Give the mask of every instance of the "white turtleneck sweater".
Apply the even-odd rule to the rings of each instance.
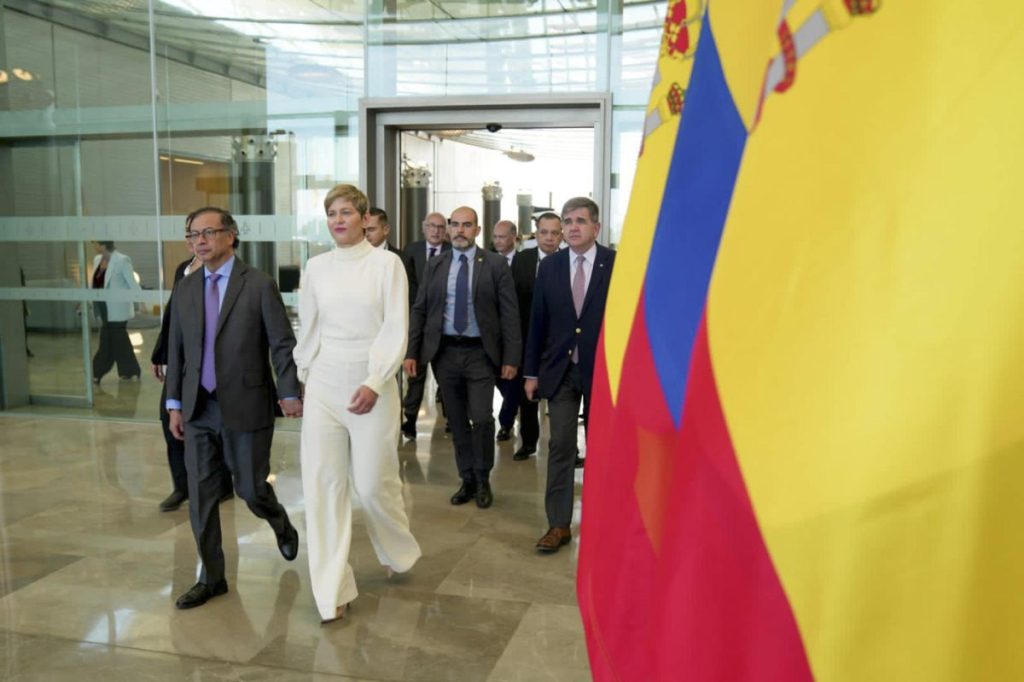
[[[310,259],[303,274],[299,294],[300,327],[294,352],[300,380],[305,384],[318,356],[328,356],[332,362],[367,362],[367,379],[362,383],[379,395],[386,382],[393,382],[405,354],[408,336],[408,285],[406,272],[398,256],[388,251],[377,249],[364,239],[353,246],[337,248]]]

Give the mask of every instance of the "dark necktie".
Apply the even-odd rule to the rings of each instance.
[[[460,335],[464,333],[468,327],[468,292],[469,272],[467,256],[463,253],[459,258],[460,264],[456,279],[455,292],[455,306],[453,324],[455,331]]]
[[[436,247],[431,246],[428,250],[428,260],[436,255]]]
[[[221,275],[212,273],[209,277],[209,285],[206,290],[204,306],[205,310],[205,320],[202,363],[201,368],[201,384],[208,392],[213,393],[216,388],[215,359],[215,344],[220,305],[218,281]]]

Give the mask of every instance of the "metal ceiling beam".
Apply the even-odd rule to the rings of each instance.
[[[149,49],[149,40],[147,35],[125,30],[110,23],[35,0],[4,0],[2,4],[3,8],[89,35],[97,37],[148,53]],[[158,40],[159,56],[197,69],[261,87],[266,87],[266,78],[264,74],[244,67],[211,58],[205,55],[164,43]]]

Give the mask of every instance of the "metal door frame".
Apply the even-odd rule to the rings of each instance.
[[[360,184],[373,205],[397,207],[400,194],[401,161],[399,157],[399,134],[405,130],[454,129],[461,128],[484,129],[490,122],[513,128],[562,128],[571,127],[592,128],[594,132],[593,198],[603,213],[608,211],[611,192],[611,117],[612,105],[610,93],[570,93],[570,94],[428,97],[365,98],[360,100],[359,124]],[[606,244],[611,232],[603,229],[598,240]]]

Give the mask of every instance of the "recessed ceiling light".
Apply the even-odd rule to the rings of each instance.
[[[12,68],[12,74],[17,78],[24,81],[30,81],[34,80],[34,75],[29,71],[24,69],[18,68]]]

